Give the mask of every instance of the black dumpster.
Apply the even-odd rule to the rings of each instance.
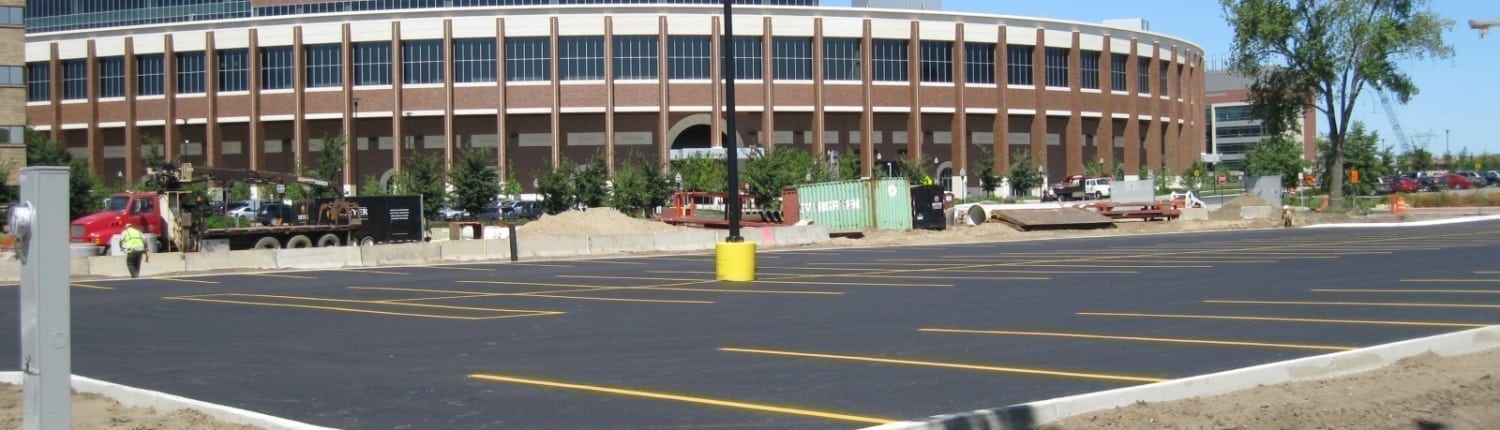
[[[936,185],[921,185],[911,187],[911,194],[913,209],[913,227],[918,229],[939,230],[945,230],[947,223],[944,213],[945,191],[943,187]]]

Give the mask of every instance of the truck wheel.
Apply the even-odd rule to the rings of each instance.
[[[280,241],[273,237],[264,237],[258,240],[257,240],[253,248],[256,249],[280,249],[281,247]]]
[[[359,240],[359,246],[371,246],[375,245],[375,239],[371,236],[365,236]]]
[[[341,245],[341,239],[336,235],[331,233],[327,233],[320,237],[317,242],[318,247],[336,247]]]
[[[297,235],[287,240],[286,247],[290,249],[295,249],[308,248],[312,247],[313,243],[311,239],[304,235]]]
[[[1100,192],[1094,192],[1089,194],[1089,199],[1095,200],[1099,200],[1102,196]]]

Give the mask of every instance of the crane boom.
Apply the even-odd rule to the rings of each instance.
[[[1390,97],[1385,89],[1377,86],[1376,91],[1396,137],[1404,152],[1410,152],[1412,147],[1402,127]]]

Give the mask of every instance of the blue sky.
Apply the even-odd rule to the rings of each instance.
[[[1421,91],[1409,104],[1397,107],[1398,117],[1413,144],[1425,144],[1429,151],[1442,155],[1446,145],[1455,153],[1465,148],[1474,153],[1500,154],[1500,134],[1493,132],[1500,119],[1500,57],[1500,28],[1482,40],[1467,24],[1469,19],[1500,19],[1500,3],[1468,0],[1435,0],[1428,7],[1455,23],[1443,37],[1454,48],[1455,56],[1445,60],[1408,61],[1402,65],[1414,78]],[[1211,59],[1227,56],[1232,36],[1218,0],[1060,0],[1038,1],[996,0],[943,0],[944,10],[1041,17],[1088,22],[1117,18],[1143,18],[1149,21],[1152,31],[1186,39],[1202,46]],[[1397,142],[1377,98],[1368,92],[1361,95],[1355,118],[1380,134],[1387,145],[1396,146]],[[849,6],[849,0],[822,0],[824,6]],[[1320,126],[1320,134],[1327,131],[1325,124]]]

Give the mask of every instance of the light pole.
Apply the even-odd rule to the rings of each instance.
[[[1446,169],[1450,170],[1452,169],[1451,150],[1450,145],[1450,129],[1445,129],[1445,145],[1444,164]]]
[[[357,131],[358,111],[360,97],[353,97],[351,100],[352,107],[350,123],[350,135],[345,143],[347,149],[349,170],[350,183],[358,184],[360,180],[357,167],[358,163],[358,135]],[[345,188],[348,189],[350,184],[345,184]]]

